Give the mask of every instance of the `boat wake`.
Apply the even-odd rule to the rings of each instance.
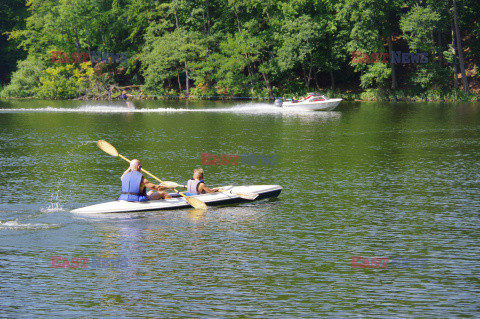
[[[306,110],[287,109],[276,106],[272,104],[262,103],[253,103],[249,104],[240,104],[225,108],[176,108],[172,107],[146,108],[131,108],[123,106],[101,105],[93,105],[81,106],[77,108],[57,108],[53,107],[37,108],[6,108],[0,109],[0,113],[33,113],[37,112],[52,113],[181,113],[192,112],[215,113],[230,113],[258,115],[263,114],[269,114],[298,116],[307,115],[310,117],[336,117],[340,116],[341,112],[314,112]]]
[[[22,223],[17,220],[19,219],[16,219],[12,221],[6,221],[4,222],[0,221],[0,230],[30,230],[49,229],[58,228],[62,225],[55,224],[33,223]]]

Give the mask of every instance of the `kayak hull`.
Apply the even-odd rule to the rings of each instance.
[[[184,208],[191,207],[183,197],[161,200],[156,200],[144,202],[131,202],[118,200],[114,201],[97,204],[79,208],[72,210],[71,213],[80,214],[111,213],[137,212]],[[192,196],[204,202],[209,206],[233,204],[253,201],[241,197],[241,194],[254,193],[259,195],[255,200],[259,200],[272,197],[277,197],[283,189],[278,185],[252,185],[248,186],[226,187],[224,192],[219,192]]]

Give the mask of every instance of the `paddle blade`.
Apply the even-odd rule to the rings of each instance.
[[[119,155],[119,154],[115,147],[111,145],[111,144],[104,140],[98,140],[97,142],[97,146],[102,150],[108,154],[112,156],[118,157]]]
[[[193,197],[185,196],[186,201],[193,207],[196,209],[202,209],[206,210],[208,208],[207,206],[203,201],[199,200],[198,199]]]
[[[259,195],[260,194],[252,193],[236,193],[232,192],[242,198],[249,200],[255,200]]]
[[[232,194],[240,197],[241,198],[249,200],[254,200],[260,195],[256,193],[240,193],[230,190],[222,189],[226,187],[223,187],[219,189],[219,192],[223,192]]]
[[[161,185],[169,187],[185,187],[183,188],[187,187],[185,185],[181,185],[175,182],[171,181],[165,181],[161,183]]]

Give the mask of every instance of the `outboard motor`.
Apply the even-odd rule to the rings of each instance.
[[[274,106],[281,107],[282,107],[283,103],[283,100],[279,98],[277,99],[276,99],[274,103],[276,105]]]

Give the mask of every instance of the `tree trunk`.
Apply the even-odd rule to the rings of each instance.
[[[209,0],[205,0],[205,4],[206,18],[206,31],[208,35],[210,32],[210,23],[211,23],[210,19]]]
[[[77,59],[80,60],[80,47],[78,35],[78,30],[76,25],[74,21],[73,23],[74,32],[75,38],[75,42],[77,53]],[[71,4],[72,12],[76,11],[75,10],[75,6],[73,2]]]
[[[176,28],[179,29],[179,21],[178,17],[177,12],[175,9],[174,12],[175,20],[176,24]]]
[[[308,89],[308,83],[307,78],[306,71],[305,67],[302,67],[304,81],[307,91]]]
[[[87,30],[89,30],[86,23],[86,19],[84,19],[84,28],[86,32],[86,40],[87,44],[88,54],[90,58],[90,62],[92,63],[92,67],[93,66],[91,50],[91,46],[89,40],[89,34]],[[85,17],[87,16],[87,13],[85,9],[84,10],[83,12]]]
[[[239,17],[237,12],[235,6],[233,8],[236,18],[237,26],[239,33],[241,33],[241,27]]]
[[[441,31],[439,30],[437,34],[438,34],[438,45],[440,49],[439,56],[439,66],[442,67],[443,67],[444,62],[443,61],[443,54],[441,49],[442,47],[442,40]]]
[[[313,57],[311,54],[310,58],[310,62],[309,64],[308,71],[305,67],[301,69],[303,69],[304,79],[307,91],[309,91],[310,88],[311,76],[313,68]],[[306,42],[307,46],[309,45],[308,41]]]
[[[189,83],[188,66],[186,60],[185,62],[185,74],[186,78],[185,82],[186,86],[186,95],[188,99],[189,93]]]
[[[397,79],[395,65],[393,62],[392,55],[393,57],[393,46],[392,35],[389,35],[387,38],[389,54],[390,59],[391,75],[392,84],[391,88],[393,89],[397,89],[398,84],[397,83]]]
[[[312,80],[313,64],[313,55],[312,55],[310,60],[310,64],[308,76],[308,88],[310,88],[311,78]]]
[[[89,58],[90,56],[90,61],[92,65],[90,66],[93,66],[92,58],[91,49],[90,43],[87,37],[87,42],[88,54]]]
[[[331,87],[332,90],[336,89],[335,88],[335,80],[333,70],[330,70]]]
[[[181,92],[182,90],[182,86],[180,78],[180,74],[181,73],[177,72],[177,79],[179,87],[179,91]]]
[[[456,37],[457,47],[459,59],[460,68],[462,77],[463,92],[466,93],[469,91],[468,83],[465,70],[465,66],[463,52],[462,48],[460,32],[458,24],[458,13],[457,9],[456,0],[453,0],[453,9],[454,21]]]
[[[270,100],[273,100],[274,98],[270,82],[267,74],[263,72],[262,71],[262,75],[264,79],[267,90],[268,88],[269,96]]]
[[[453,22],[452,20],[451,27],[452,43],[453,63],[453,70],[454,88],[457,89],[458,89],[459,85],[458,82],[458,78],[457,73],[458,75],[457,62],[457,56],[455,47],[456,45],[454,27]]]
[[[80,63],[80,47],[78,35],[77,28],[75,24],[74,26],[75,38],[77,53],[77,57],[79,60]]]
[[[251,87],[251,91],[253,94],[254,90],[253,72],[251,64],[247,64],[247,69],[250,81]],[[241,35],[242,32],[241,25],[237,11],[234,5],[233,7],[234,13],[236,17],[236,19],[238,31]],[[247,60],[249,56],[248,53],[245,53],[244,55]]]
[[[267,16],[269,22],[271,20],[268,10],[269,9],[265,9],[265,12]]]
[[[210,15],[209,0],[205,0],[206,21],[205,30],[206,35],[210,35],[211,20]],[[208,72],[204,79],[206,83],[208,92],[210,92],[211,84],[211,83]],[[208,40],[206,43],[207,48],[206,49],[207,53],[206,58],[207,62],[210,58],[210,43]]]

